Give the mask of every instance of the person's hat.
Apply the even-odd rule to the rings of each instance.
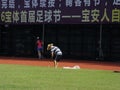
[[[50,50],[51,46],[53,46],[53,43],[49,44],[48,43],[47,50]]]
[[[36,38],[39,39],[39,37]]]

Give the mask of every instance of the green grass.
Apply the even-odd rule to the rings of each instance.
[[[19,65],[6,65],[0,64],[0,90],[120,90],[120,73],[114,73],[111,71],[92,70],[87,70],[83,69],[77,70],[69,70],[60,68],[56,69],[47,67],[27,66]]]

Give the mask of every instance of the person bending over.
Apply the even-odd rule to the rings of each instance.
[[[52,43],[50,44],[48,44],[47,49],[48,50],[52,51],[51,52],[51,58],[53,58],[54,62],[54,67],[57,68],[58,67],[58,63],[60,60],[62,56],[62,51],[60,49],[60,47],[59,49],[56,45],[55,47]]]

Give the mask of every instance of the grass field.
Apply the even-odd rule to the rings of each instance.
[[[81,69],[79,70],[69,70],[60,68],[56,69],[48,67],[27,66],[21,65],[8,65],[0,64],[0,90],[120,90],[120,73],[113,73],[113,71],[92,70]]]

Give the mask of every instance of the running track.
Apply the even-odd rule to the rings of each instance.
[[[79,60],[68,60],[64,59],[66,60],[61,60],[59,63],[59,68],[66,67],[72,67],[76,65],[77,65],[81,66],[79,67],[85,69],[102,70],[107,70],[120,71],[120,62],[113,62],[97,61]],[[53,66],[53,61],[50,59],[42,59],[42,60],[34,58],[23,58],[7,57],[0,57],[0,64],[14,64],[23,65],[38,66],[53,67],[54,65]]]

